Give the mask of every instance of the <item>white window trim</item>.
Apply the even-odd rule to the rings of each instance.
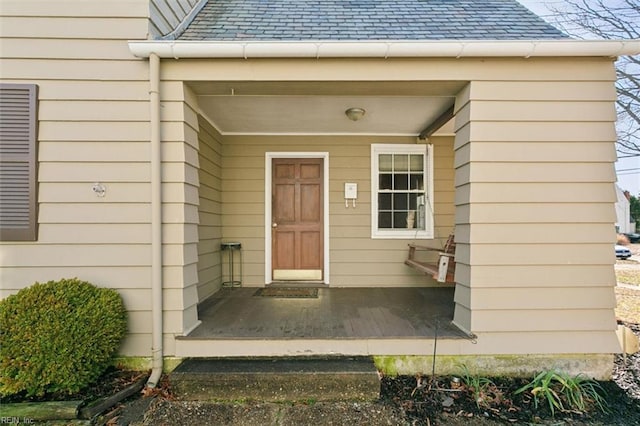
[[[371,239],[434,239],[434,229],[433,166],[433,144],[371,144]],[[384,153],[405,154],[426,154],[426,158],[424,175],[426,200],[425,230],[416,229],[398,230],[400,229],[386,230],[378,229],[378,163],[379,155]]]

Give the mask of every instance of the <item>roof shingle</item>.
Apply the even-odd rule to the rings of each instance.
[[[497,40],[554,39],[568,37],[514,0],[209,0],[208,4],[204,7],[181,36],[180,40],[251,41],[356,40]]]

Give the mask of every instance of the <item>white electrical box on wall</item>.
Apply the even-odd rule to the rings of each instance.
[[[349,208],[349,205],[348,201],[350,200],[352,201],[352,205],[355,209],[356,205],[357,193],[357,183],[345,183],[344,189],[345,199],[345,208]]]
[[[344,188],[345,195],[345,199],[357,199],[357,183],[345,183],[345,190]]]

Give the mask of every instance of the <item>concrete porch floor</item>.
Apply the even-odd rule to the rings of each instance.
[[[452,322],[454,309],[454,288],[318,288],[318,298],[280,298],[256,296],[257,288],[223,288],[200,307],[199,318],[202,323],[187,336],[179,337],[176,343],[178,356],[257,356],[338,354],[367,355],[396,352],[391,348],[399,341],[410,342],[423,342],[438,339],[463,339],[467,338]],[[405,352],[408,348],[396,348]]]

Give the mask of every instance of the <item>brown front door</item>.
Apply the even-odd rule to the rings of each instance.
[[[272,176],[272,253],[273,280],[283,280],[322,280],[323,262],[323,159],[315,158],[283,158],[273,159]]]

